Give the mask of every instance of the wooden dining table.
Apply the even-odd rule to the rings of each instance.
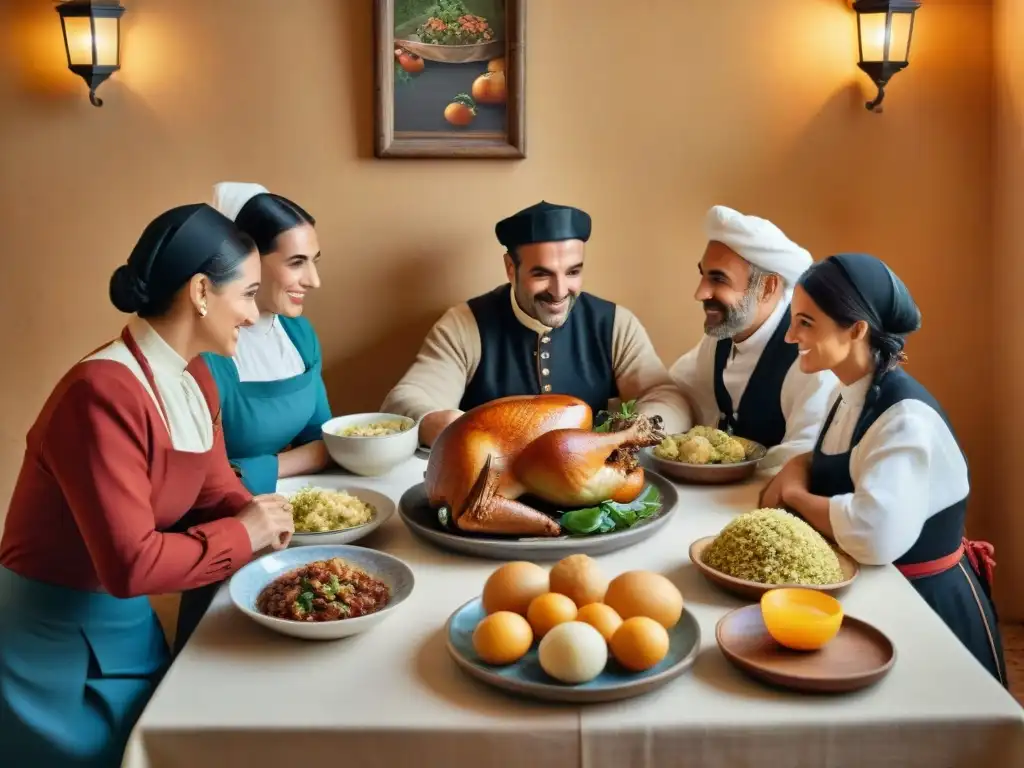
[[[689,768],[941,768],[1024,765],[1024,710],[983,668],[893,566],[866,566],[841,598],[845,614],[870,622],[893,641],[897,658],[889,674],[868,689],[841,695],[813,695],[769,687],[730,665],[716,643],[715,623],[744,602],[708,582],[689,561],[688,548],[693,540],[716,533],[737,514],[755,508],[762,480],[719,486],[676,485],[680,499],[669,523],[650,539],[595,559],[609,575],[632,569],[658,570],[676,584],[701,628],[701,649],[688,672],[646,695],[611,703],[559,704],[517,697],[469,677],[455,663],[446,649],[445,624],[452,612],[475,596],[500,562],[447,552],[414,537],[397,514],[357,544],[386,551],[410,564],[417,582],[412,596],[372,631],[342,640],[317,642],[287,638],[258,625],[232,605],[226,584],[162,681],[135,728],[124,757],[124,768],[213,768],[328,765],[355,768],[449,768],[460,766],[507,768],[623,768],[685,765]],[[375,489],[398,501],[405,490],[422,480],[426,461],[416,456],[383,477],[348,477],[351,486]]]

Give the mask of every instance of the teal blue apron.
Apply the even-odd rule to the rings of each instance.
[[[163,631],[147,597],[120,599],[105,593],[80,591],[25,578],[0,566],[0,764],[16,768],[117,768],[130,733],[170,660]]]
[[[242,483],[255,495],[275,493],[278,479],[277,454],[289,447],[297,447],[321,438],[321,425],[331,417],[322,378],[320,359],[298,329],[298,320],[279,318],[307,367],[303,373],[287,379],[272,381],[240,382],[233,359],[217,356],[204,356],[217,384],[221,401],[221,417],[228,457],[241,472]],[[175,637],[175,653],[179,652],[205,613],[219,586],[214,584],[184,592],[181,599]]]

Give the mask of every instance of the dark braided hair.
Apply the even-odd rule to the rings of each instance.
[[[873,304],[865,299],[863,293],[852,281],[839,262],[828,259],[812,265],[801,277],[798,283],[821,310],[842,328],[848,328],[863,320],[869,327],[869,344],[874,356],[875,371],[871,387],[866,399],[867,405],[875,401],[879,394],[881,381],[886,374],[908,360],[905,351],[906,335],[920,328],[921,316],[916,306],[889,319],[888,325]]]

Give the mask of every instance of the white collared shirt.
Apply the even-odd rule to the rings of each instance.
[[[276,315],[271,313],[262,313],[254,325],[240,328],[237,348],[233,359],[238,370],[240,382],[275,381],[287,379],[302,374],[305,370],[304,361]]]
[[[786,430],[781,444],[770,448],[759,469],[767,474],[777,472],[786,461],[797,455],[811,451],[827,413],[828,399],[838,381],[829,370],[809,375],[802,372],[796,359],[784,378],[780,394],[781,409],[786,422]],[[697,345],[677,360],[669,370],[671,376],[690,401],[694,409],[695,424],[717,426],[720,413],[714,393],[714,370],[715,350],[719,340],[705,334]],[[761,327],[742,342],[733,342],[731,353],[723,373],[723,383],[730,395],[736,411],[762,353],[790,306],[790,297],[787,293]]]
[[[890,407],[879,416],[852,450],[850,458],[850,474],[855,489],[853,493],[831,497],[829,506],[830,520],[835,539],[841,548],[862,564],[888,564],[904,555],[916,542],[926,521],[932,516],[967,497],[969,490],[968,467],[955,438],[938,412],[919,400],[903,400]],[[843,399],[822,442],[821,451],[828,456],[848,452],[872,379],[870,375],[848,386],[838,385],[829,400],[829,411],[839,395]]]
[[[187,363],[144,319],[134,317],[128,324],[129,331],[152,370],[154,380],[166,410],[165,424],[168,429],[173,447],[180,451],[198,453],[209,451],[213,445],[212,417],[201,389],[196,381],[186,369]],[[128,367],[144,387],[159,409],[159,403],[140,365],[122,340],[118,339],[91,355],[87,360],[109,360],[121,363]]]
[[[545,325],[535,318],[527,314],[519,305],[516,297],[515,286],[513,283],[509,294],[514,315],[521,324],[539,335],[543,335],[552,331],[552,328]]]

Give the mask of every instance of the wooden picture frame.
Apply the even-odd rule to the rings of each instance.
[[[525,0],[374,0],[375,50],[375,155],[379,158],[525,159]],[[458,40],[465,35],[472,41],[466,45]],[[485,17],[487,8],[499,21]],[[471,16],[453,14],[465,9]]]

